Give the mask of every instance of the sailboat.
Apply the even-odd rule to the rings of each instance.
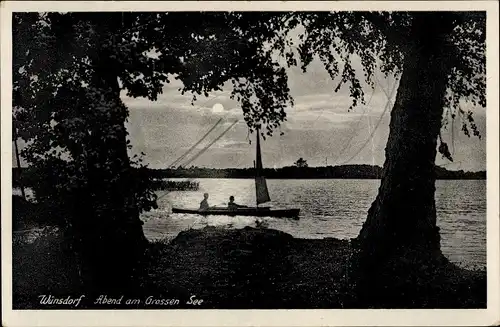
[[[257,128],[256,145],[255,176],[256,207],[241,207],[234,209],[230,209],[226,207],[211,207],[205,210],[192,209],[172,208],[172,212],[175,213],[196,214],[205,216],[210,215],[248,216],[264,217],[287,218],[293,218],[298,219],[300,209],[296,208],[291,208],[277,209],[259,206],[260,205],[271,201],[265,177],[263,175],[263,169],[261,153],[259,130]]]

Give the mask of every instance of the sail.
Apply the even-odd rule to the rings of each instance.
[[[259,130],[257,129],[256,155],[255,170],[255,179],[256,195],[256,199],[257,205],[267,202],[271,201],[269,195],[267,185],[265,178],[262,174],[262,169],[263,169],[261,156],[260,141]]]

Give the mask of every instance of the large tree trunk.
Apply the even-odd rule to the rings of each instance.
[[[379,192],[368,213],[368,217],[357,239],[360,250],[360,257],[364,272],[377,267],[388,257],[403,256],[409,251],[436,258],[441,257],[439,229],[436,224],[435,191],[435,162],[437,141],[441,126],[444,98],[446,92],[447,78],[451,71],[449,48],[446,44],[447,35],[451,32],[452,22],[446,13],[415,14],[411,34],[409,38],[411,43],[405,55],[405,61],[394,107],[391,114],[390,132],[386,148],[386,160],[384,164]]]
[[[108,64],[97,65],[93,85],[100,90],[99,98],[92,101],[101,101],[105,108],[103,116],[97,116],[98,124],[93,128],[87,158],[88,185],[81,195],[82,200],[74,215],[79,216],[77,230],[80,239],[79,246],[82,256],[84,285],[86,290],[97,295],[102,294],[115,295],[130,294],[138,290],[136,277],[147,242],[142,229],[142,222],[139,217],[139,208],[134,194],[132,169],[127,151],[125,120],[127,116],[126,109],[120,102],[117,78]]]

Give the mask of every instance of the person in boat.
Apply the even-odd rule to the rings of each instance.
[[[204,193],[204,199],[201,201],[199,210],[201,211],[209,209],[208,199],[209,195],[208,193]]]
[[[248,207],[244,205],[240,205],[234,202],[235,199],[234,196],[230,196],[228,205],[228,209],[236,209],[241,208],[245,208]]]

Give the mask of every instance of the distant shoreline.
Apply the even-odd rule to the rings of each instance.
[[[344,165],[340,166],[304,167],[291,166],[273,169],[274,168],[263,168],[262,175],[267,179],[295,179],[300,180],[313,179],[317,180],[324,179],[359,179],[380,180],[382,173],[382,167],[367,165]],[[230,179],[252,179],[256,176],[253,168],[227,168],[223,169],[213,168],[192,167],[188,168],[158,169],[149,168],[150,177],[157,179],[178,178],[210,178],[221,179],[225,178]],[[436,180],[486,180],[486,171],[472,172],[462,171],[464,170],[454,171],[448,170],[442,167],[436,166]],[[24,186],[29,187],[31,184],[31,178],[36,172],[28,167],[18,168],[12,167],[13,187],[19,186],[19,183],[22,177]]]
[[[380,179],[382,175],[382,167],[367,165],[344,165],[340,166],[304,167],[289,166],[275,169],[271,168],[263,168],[262,175],[268,179]],[[222,178],[245,179],[251,179],[255,177],[255,172],[253,168],[227,168],[223,169],[211,168],[192,167],[188,168],[160,169],[149,169],[153,177],[158,178]],[[462,170],[456,171],[451,171],[441,167],[436,166],[436,176],[438,180],[486,180],[486,171],[474,172],[467,172]]]

